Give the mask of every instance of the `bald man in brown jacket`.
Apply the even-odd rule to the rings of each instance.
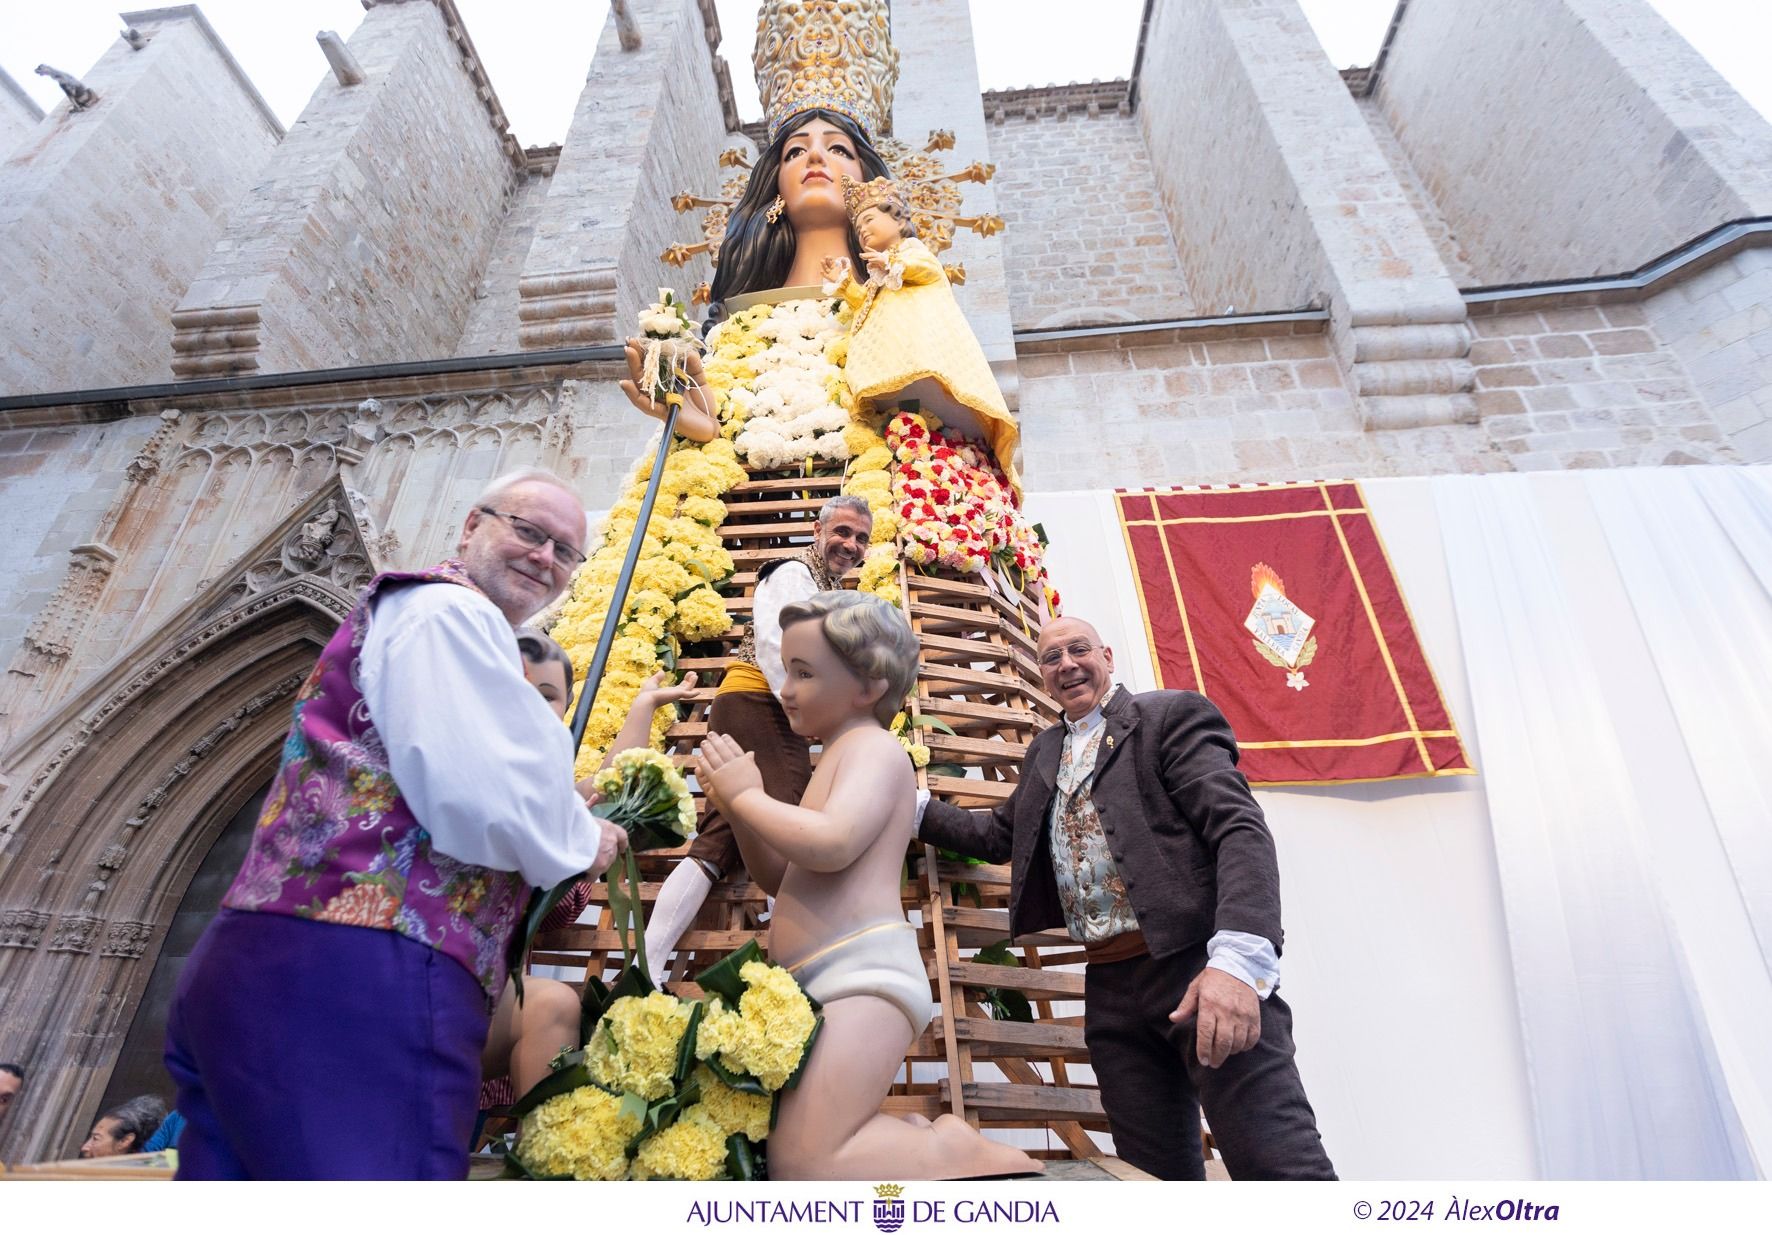
[[[1113,685],[1113,654],[1088,622],[1060,617],[1043,627],[1036,650],[1045,687],[1064,711],[1064,719],[1032,740],[1013,796],[993,810],[973,812],[930,800],[918,829],[926,842],[1012,867],[1011,932],[1017,936],[1064,925],[1086,950],[1085,1036],[1117,1151],[1124,1160],[1162,1179],[1202,1179],[1205,1171],[1197,1123],[1203,1107],[1229,1174],[1238,1179],[1334,1179],[1295,1065],[1290,1009],[1275,992],[1282,939],[1278,873],[1272,836],[1237,764],[1236,740],[1218,708],[1193,692],[1159,691],[1136,695]]]

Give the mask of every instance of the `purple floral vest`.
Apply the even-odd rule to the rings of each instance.
[[[385,749],[359,688],[359,656],[371,623],[371,603],[382,588],[443,583],[478,589],[458,560],[420,571],[382,574],[373,579],[326,647],[298,695],[278,771],[245,860],[222,904],[227,909],[277,914],[394,932],[446,954],[466,966],[495,1001],[506,979],[506,945],[528,903],[529,887],[521,874],[469,865],[432,850],[429,834],[411,812],[391,776]]]

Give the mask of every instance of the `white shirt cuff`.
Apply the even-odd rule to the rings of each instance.
[[[918,788],[916,792],[916,804],[913,819],[913,833],[918,834],[928,805],[931,799],[931,792],[925,788]]]
[[[1262,936],[1232,931],[1219,931],[1208,942],[1209,957],[1207,967],[1220,970],[1248,984],[1263,1001],[1277,988],[1279,977],[1278,959],[1272,943]]]

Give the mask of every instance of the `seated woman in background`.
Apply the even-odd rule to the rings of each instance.
[[[144,1147],[166,1117],[168,1106],[161,1098],[143,1094],[103,1113],[95,1122],[79,1152],[80,1159],[104,1158],[144,1152]]]
[[[508,980],[496,1006],[482,1057],[483,1083],[479,1107],[483,1112],[511,1104],[549,1074],[549,1063],[561,1050],[576,1047],[580,1016],[580,996],[574,988],[555,979],[526,977],[523,1005],[517,1006],[514,984]],[[569,703],[574,672],[570,658],[554,639],[526,627],[516,632],[526,677],[563,721]],[[636,698],[620,733],[610,747],[610,754],[649,743],[651,717],[658,707],[676,703],[695,688],[696,677],[690,673],[679,686],[666,687],[661,673],[652,677]],[[583,879],[555,907],[541,923],[542,930],[559,930],[573,925],[590,902],[595,879]],[[587,779],[579,788],[588,796],[591,784]]]

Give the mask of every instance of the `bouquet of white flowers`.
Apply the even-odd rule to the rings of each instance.
[[[646,346],[640,371],[651,376],[653,400],[678,409],[683,405],[682,384],[688,380],[687,360],[702,347],[696,325],[690,320],[684,303],[670,288],[659,288],[659,300],[640,313],[639,322]]]

